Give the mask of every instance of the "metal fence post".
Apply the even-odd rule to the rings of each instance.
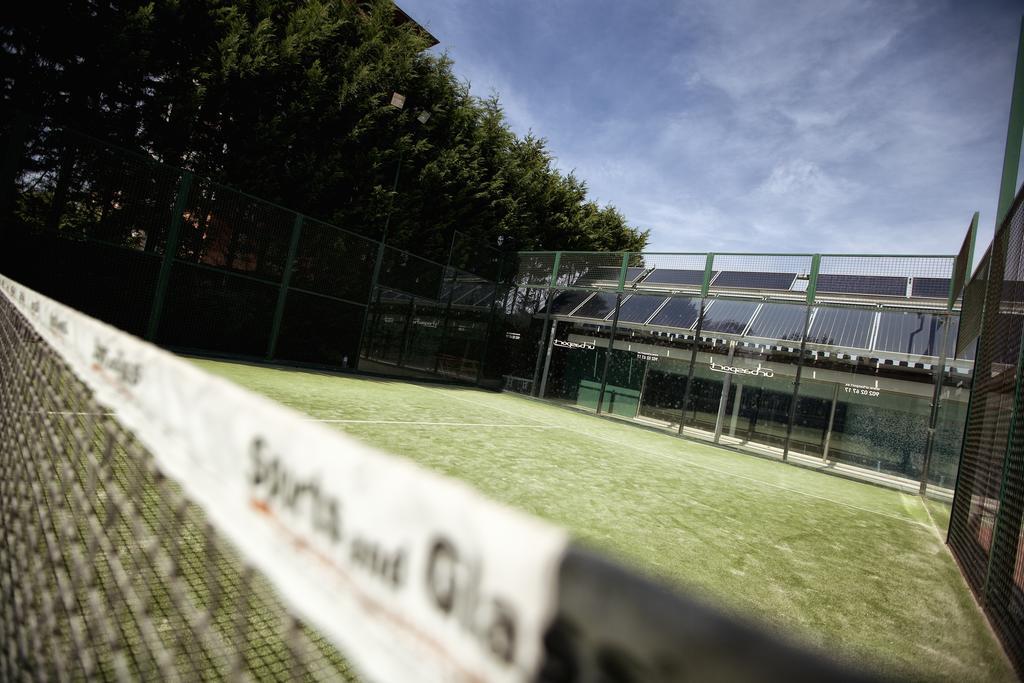
[[[270,360],[274,357],[284,311],[287,294],[290,283],[304,219],[303,214],[296,214],[283,275],[273,320],[271,335],[266,355],[266,360]]]
[[[808,335],[813,303],[816,297],[816,290],[821,258],[820,254],[813,255],[807,290],[807,306],[801,339],[799,355],[795,373],[793,393],[789,413],[782,456],[782,461],[787,461],[791,443],[796,416],[800,385]]]
[[[539,341],[532,386],[534,390],[533,396],[543,397],[542,387],[540,385],[546,382],[547,365],[544,361],[545,349],[548,345],[547,338],[549,331],[553,332],[554,326],[550,325],[551,311],[553,300],[552,292],[557,279],[557,275],[560,263],[562,252],[558,251],[555,255],[547,289],[548,297],[541,337]],[[542,362],[544,366],[544,380],[541,379]],[[547,348],[547,356],[550,357],[550,348]]]
[[[176,257],[184,213],[188,200],[193,180],[193,173],[184,170],[180,181],[176,200],[170,220],[164,253],[157,279],[151,311],[147,327],[146,340],[154,341],[157,333],[169,282],[173,263]]]
[[[478,369],[476,381],[477,386],[481,385],[488,353],[494,321],[497,310],[499,284],[495,282],[494,295],[492,299],[491,308],[487,320],[482,348],[478,364]],[[504,311],[507,303],[508,291],[506,291],[505,296],[502,300],[503,302],[502,310]]]
[[[359,365],[364,356],[363,348],[366,343],[367,349],[365,355],[367,361],[369,361],[369,345],[373,344],[372,334],[372,330],[368,330],[368,326],[374,297],[377,291],[382,263],[384,255],[385,246],[385,242],[378,242],[378,248],[375,262],[372,274],[360,337],[356,363],[356,370],[360,369]],[[379,296],[377,308],[380,308]]]
[[[21,110],[16,110],[8,135],[8,141],[3,168],[0,172],[0,232],[0,244],[4,244],[9,231],[10,218],[13,212],[17,178],[21,170],[25,144],[29,126],[29,117],[27,113]],[[11,257],[12,249],[8,247],[2,251]]]
[[[1018,46],[1014,82],[1012,87],[1009,119],[995,226],[996,233],[1011,208],[1017,189],[1017,174],[1020,163],[1021,146],[1024,139],[1024,17],[1022,17]]]
[[[692,388],[699,344],[705,309],[705,300],[710,288],[710,283],[713,272],[714,253],[707,254],[701,290],[701,295],[699,311],[694,333],[694,337],[689,367],[684,392],[680,415],[679,435],[683,435],[686,421],[686,413]]]
[[[608,374],[612,355],[614,349],[614,345],[622,299],[622,292],[616,294],[616,302],[614,312],[602,375],[601,385],[596,410],[597,415],[601,413],[607,385]]]
[[[935,440],[935,436],[941,397],[941,391],[944,383],[947,352],[948,335],[950,324],[950,318],[947,314],[943,328],[942,344],[938,360],[938,368],[936,373],[927,431],[926,442],[919,488],[919,495],[923,496],[927,493],[928,478]]]

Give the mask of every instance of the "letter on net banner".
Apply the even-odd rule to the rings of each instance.
[[[0,275],[2,291],[122,423],[149,449],[165,475],[175,480],[254,567],[266,575],[292,610],[333,641],[368,679],[386,681],[521,681],[533,678],[542,656],[542,636],[555,610],[557,571],[568,541],[565,532],[489,500],[467,486],[371,448],[197,368],[181,359],[51,300]]]

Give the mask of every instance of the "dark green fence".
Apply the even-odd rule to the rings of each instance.
[[[340,369],[356,369],[420,376],[439,376],[476,383],[498,382],[498,374],[483,370],[492,318],[502,253],[454,233],[447,265],[392,247],[352,231],[295,212],[190,173],[72,132],[52,132],[40,147],[17,154],[15,188],[0,227],[0,265],[7,274],[44,293],[128,331],[174,349],[202,354]]]
[[[964,319],[972,322],[962,326],[957,348],[977,347],[977,360],[948,539],[948,543],[1018,670],[1024,671],[1024,528],[1024,398],[1020,389],[1024,374],[1024,192],[1020,192],[964,293]]]

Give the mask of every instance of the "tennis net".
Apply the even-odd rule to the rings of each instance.
[[[500,681],[765,680],[861,680],[858,675],[676,595],[569,543],[563,531],[496,504],[460,484],[358,443],[0,276],[0,677],[4,680],[271,680]]]

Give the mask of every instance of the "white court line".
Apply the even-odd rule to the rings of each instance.
[[[90,415],[99,416],[114,416],[114,412],[85,412],[63,411],[19,411],[25,414],[43,414],[50,415],[73,416],[86,416]]]
[[[588,432],[581,432],[559,425],[544,425],[551,428],[560,428],[569,431],[578,436],[582,436],[614,444],[622,448],[641,452],[647,455],[654,455],[658,457],[731,477],[747,480],[754,483],[819,500],[832,503],[840,506],[926,528],[934,529],[934,526],[908,518],[866,508],[842,501],[769,482],[745,475],[697,463],[675,455],[649,451],[633,445],[624,443]],[[449,397],[482,407],[512,415],[516,414],[495,406],[483,404],[457,396],[450,395],[437,389],[420,385],[413,385],[425,390],[444,394]]]
[[[528,428],[537,429],[559,429],[562,427],[555,425],[524,424],[486,423],[458,422],[412,421],[366,420],[340,419],[326,419],[308,418],[312,421],[323,423],[398,425],[418,425],[441,426],[470,427]]]

